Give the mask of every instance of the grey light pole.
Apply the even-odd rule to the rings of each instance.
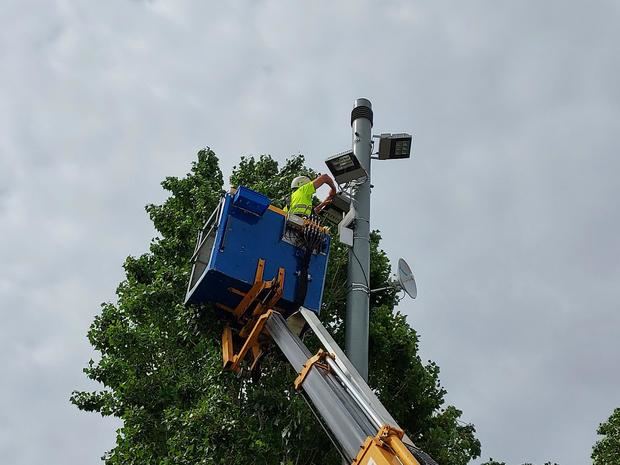
[[[364,379],[368,380],[368,350],[370,277],[370,243],[369,238],[370,228],[371,160],[372,145],[371,140],[371,130],[373,122],[372,104],[369,100],[362,98],[356,100],[351,115],[352,137],[352,146],[354,154],[368,175],[365,181],[355,189],[353,197],[353,204],[356,211],[353,247],[349,250],[348,269],[348,290],[346,311],[345,348],[348,357]]]

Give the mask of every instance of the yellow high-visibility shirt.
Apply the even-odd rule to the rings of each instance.
[[[291,201],[290,212],[293,214],[303,216],[310,216],[312,212],[312,202],[313,196],[316,191],[312,181],[301,186],[294,191],[291,196]]]

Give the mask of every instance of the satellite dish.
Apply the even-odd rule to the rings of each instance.
[[[417,296],[417,289],[416,282],[410,267],[404,259],[400,258],[398,262],[398,286],[408,295],[414,300]]]
[[[417,288],[414,276],[407,262],[402,258],[400,258],[398,263],[397,280],[389,282],[387,286],[371,290],[370,292],[373,293],[383,291],[390,289],[398,291],[402,290],[414,300],[417,296]]]

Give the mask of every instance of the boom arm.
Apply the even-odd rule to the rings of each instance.
[[[296,383],[296,387],[303,390],[304,397],[318,418],[322,419],[322,423],[332,441],[347,462],[357,465],[373,464],[436,465],[435,461],[413,444],[380,402],[321,324],[314,313],[302,308],[300,314],[315,333],[327,351],[321,351],[314,357],[303,343],[289,328],[283,317],[278,312],[272,312],[265,324],[265,329],[293,367],[300,375]]]

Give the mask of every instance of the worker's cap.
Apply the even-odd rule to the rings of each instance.
[[[296,189],[312,181],[311,180],[310,178],[306,176],[299,176],[295,178],[294,178],[292,182],[291,183],[291,189]]]

